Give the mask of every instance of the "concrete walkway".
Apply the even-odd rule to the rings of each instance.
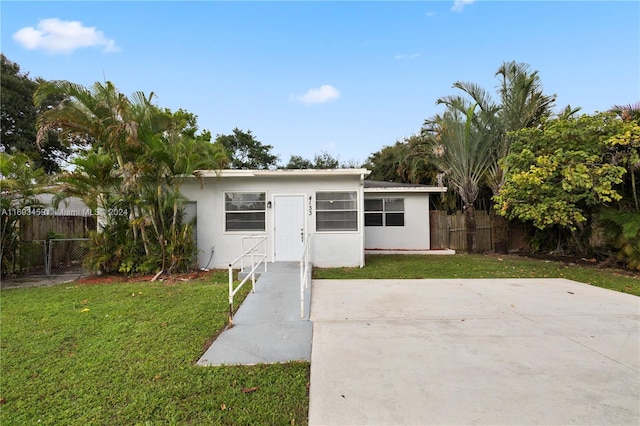
[[[261,363],[277,363],[298,360],[311,360],[312,325],[309,319],[310,296],[311,292],[310,288],[305,291],[305,318],[300,319],[300,275],[299,264],[295,262],[268,263],[268,272],[262,272],[256,283],[256,292],[248,295],[234,316],[234,326],[221,334],[196,364],[205,366],[210,365],[238,364],[249,365]],[[248,281],[245,285],[250,286],[252,282]]]
[[[309,425],[423,425],[438,424],[633,425],[640,424],[640,298],[563,279],[493,279],[391,280],[314,280],[312,285],[311,318],[299,319],[299,271],[297,263],[275,263],[258,279],[256,293],[247,297],[234,318],[234,327],[223,332],[197,363],[201,365],[276,363],[297,360],[311,360]],[[309,313],[309,291],[305,311]]]
[[[314,280],[311,319],[314,323],[311,368],[309,425],[315,425],[542,424],[547,425],[574,424],[587,425],[640,424],[640,298],[563,279],[486,279],[478,280]]]
[[[68,273],[70,274],[48,276],[44,275],[30,275],[26,276],[0,280],[0,288],[3,289],[21,288],[42,287],[46,287],[56,285],[56,284],[72,282],[83,276],[81,273]]]

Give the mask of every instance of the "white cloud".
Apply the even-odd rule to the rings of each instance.
[[[314,104],[323,103],[339,98],[340,92],[334,87],[330,85],[323,85],[317,88],[309,89],[305,94],[298,96],[292,96],[291,99],[305,104]]]
[[[87,47],[102,46],[104,52],[116,52],[120,50],[114,40],[106,38],[102,32],[93,27],[86,27],[79,21],[64,21],[57,18],[42,19],[36,27],[25,27],[13,34],[13,39],[24,47],[31,50],[40,49],[53,53],[70,53],[77,49]]]
[[[425,15],[430,18],[432,18],[436,16],[436,13],[432,11],[428,11],[430,12],[426,12]]]
[[[475,0],[455,0],[451,10],[455,12],[462,12],[462,11],[466,5],[474,4]]]
[[[395,56],[396,61],[397,60],[408,59],[414,59],[419,57],[420,55],[420,53],[415,53],[411,54],[399,54]]]

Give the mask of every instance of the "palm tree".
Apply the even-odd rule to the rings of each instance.
[[[640,101],[633,104],[619,105],[614,105],[609,111],[614,112],[619,115],[622,120],[627,122],[632,121],[637,121],[640,125]]]
[[[175,131],[158,134],[140,132],[140,139],[144,149],[139,162],[143,167],[142,173],[144,177],[141,187],[141,194],[136,205],[136,209],[146,213],[161,251],[162,265],[161,269],[172,272],[183,258],[176,253],[183,252],[183,247],[192,241],[186,241],[187,233],[181,223],[182,205],[184,201],[180,191],[185,178],[192,175],[195,170],[206,169],[220,169],[226,164],[227,158],[223,147],[220,143],[213,144],[197,138],[186,137]]]
[[[557,114],[557,118],[561,120],[566,120],[577,117],[578,112],[583,108],[579,107],[573,107],[569,104],[568,104]]]
[[[99,148],[95,150],[85,152],[83,156],[77,158],[72,161],[73,170],[65,171],[58,175],[56,188],[57,192],[53,199],[56,206],[63,200],[70,197],[76,197],[82,200],[85,205],[93,211],[109,208],[109,200],[105,197],[117,191],[121,184],[121,180],[114,173],[114,165],[115,161],[114,156]]]
[[[477,104],[471,104],[462,97],[452,97],[447,100],[445,112],[426,121],[422,133],[427,144],[431,149],[430,157],[432,162],[443,172],[448,183],[462,199],[465,216],[465,224],[467,235],[467,252],[477,252],[476,239],[475,202],[479,193],[479,186],[492,162],[492,146],[489,139],[490,134],[480,118],[481,114],[476,114]]]
[[[103,84],[97,82],[90,88],[66,81],[45,81],[39,85],[34,94],[34,103],[39,107],[45,103],[50,96],[61,96],[63,100],[56,107],[44,109],[35,122],[38,128],[37,137],[38,145],[42,142],[50,130],[60,131],[60,136],[68,141],[79,140],[115,154],[118,165],[121,169],[130,158],[126,158],[128,148],[139,146],[138,128],[142,126],[151,128],[156,127],[154,131],[161,131],[167,128],[169,123],[161,121],[162,114],[152,103],[153,93],[147,96],[140,92],[134,93],[132,101],[124,95],[110,82]]]
[[[108,249],[96,250],[94,266],[106,265],[109,270],[149,272],[156,268],[169,272],[186,265],[194,251],[193,241],[190,237],[190,226],[181,226],[182,198],[180,194],[180,186],[185,177],[198,168],[217,169],[226,161],[222,147],[195,135],[196,127],[183,128],[195,124],[195,117],[183,111],[175,115],[152,104],[153,96],[137,92],[130,99],[120,93],[112,83],[96,84],[90,89],[68,82],[59,81],[41,84],[33,98],[37,104],[53,93],[64,98],[58,106],[46,110],[37,120],[39,135],[44,135],[49,129],[56,129],[68,140],[85,140],[92,146],[74,162],[77,169],[62,176],[62,197],[73,195],[80,196],[93,208],[123,207],[126,217],[106,217],[104,232],[110,235],[96,235],[96,244],[109,245]],[[177,253],[187,254],[180,258]]]
[[[501,106],[499,117],[507,132],[515,131],[524,128],[537,126],[546,118],[551,115],[556,96],[555,94],[550,96],[544,94],[538,71],[531,71],[529,65],[523,63],[509,62],[502,64],[495,75],[501,77],[501,84],[499,91]]]
[[[501,160],[509,154],[511,148],[512,138],[509,133],[523,128],[541,125],[543,121],[551,115],[556,96],[555,94],[550,96],[543,93],[541,81],[537,71],[531,71],[529,65],[512,61],[503,63],[498,69],[495,75],[501,79],[498,91],[500,102],[495,103],[487,92],[481,87],[476,84],[458,81],[452,86],[463,91],[478,105],[480,112],[480,119],[483,123],[493,148],[493,160],[489,168],[486,181],[494,196],[498,195],[505,182],[506,170]],[[495,214],[494,219],[495,251],[501,253],[506,253],[507,229],[507,221],[502,215]],[[438,100],[439,103],[450,104],[455,97],[445,97]]]
[[[52,95],[62,99],[55,107],[43,109],[36,122],[38,128],[37,137],[38,144],[52,130],[58,131],[60,139],[70,142],[81,140],[93,148],[86,153],[81,165],[83,175],[66,176],[66,192],[72,191],[74,185],[79,194],[82,190],[84,177],[91,176],[104,179],[93,182],[93,189],[89,194],[101,189],[94,202],[99,201],[99,208],[109,208],[105,203],[110,200],[135,200],[140,188],[136,187],[139,176],[136,158],[140,155],[139,131],[160,132],[168,128],[170,123],[164,114],[152,103],[153,93],[148,96],[140,92],[134,93],[131,100],[119,91],[112,82],[101,83],[97,82],[90,88],[66,81],[43,81],[34,92],[34,103],[38,106],[43,105]],[[104,161],[96,162],[97,156],[113,156],[115,166],[106,174],[103,169]],[[133,223],[133,236],[136,240],[139,234],[143,236],[145,251],[149,255],[149,249],[143,228],[137,226]],[[120,186],[114,188],[112,181],[115,177],[120,180]],[[98,220],[104,222],[109,217],[99,217]],[[135,215],[135,209],[129,208],[131,212]]]

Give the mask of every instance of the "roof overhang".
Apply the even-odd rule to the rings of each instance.
[[[364,192],[369,193],[396,193],[400,192],[405,193],[442,193],[447,192],[447,188],[443,186],[432,186],[428,185],[394,182],[367,180],[364,183]]]
[[[371,188],[365,188],[364,191],[366,193],[396,193],[400,192],[407,193],[443,193],[447,192],[447,188],[445,187],[430,186],[420,187],[405,187],[399,186],[397,187]]]
[[[193,175],[199,178],[223,178],[246,177],[283,177],[298,178],[340,176],[365,176],[371,173],[369,170],[360,168],[358,169],[345,168],[345,169],[285,169],[273,170],[238,170],[234,169],[216,170],[197,170],[193,172]]]

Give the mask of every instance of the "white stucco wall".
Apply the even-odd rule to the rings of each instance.
[[[365,199],[398,198],[404,199],[404,226],[365,226],[365,249],[370,250],[430,250],[429,198],[429,194],[416,192],[412,193],[406,192],[365,192]]]
[[[225,232],[224,193],[245,191],[266,192],[266,200],[273,202],[276,195],[302,195],[305,200],[305,233],[311,234],[311,261],[316,267],[364,266],[364,229],[362,217],[363,192],[360,175],[352,174],[344,176],[320,175],[309,173],[309,176],[283,173],[281,177],[276,171],[262,176],[242,177],[202,177],[202,189],[200,180],[191,177],[183,186],[182,193],[188,200],[197,202],[197,241],[200,252],[198,257],[199,267],[220,268],[226,268],[230,262],[241,254],[241,239],[243,235],[267,236],[267,258],[269,262],[274,262],[274,208],[266,208],[266,232]],[[339,232],[317,232],[315,224],[315,191],[356,191],[358,195],[359,214],[357,231]],[[212,247],[213,256],[210,261]]]

